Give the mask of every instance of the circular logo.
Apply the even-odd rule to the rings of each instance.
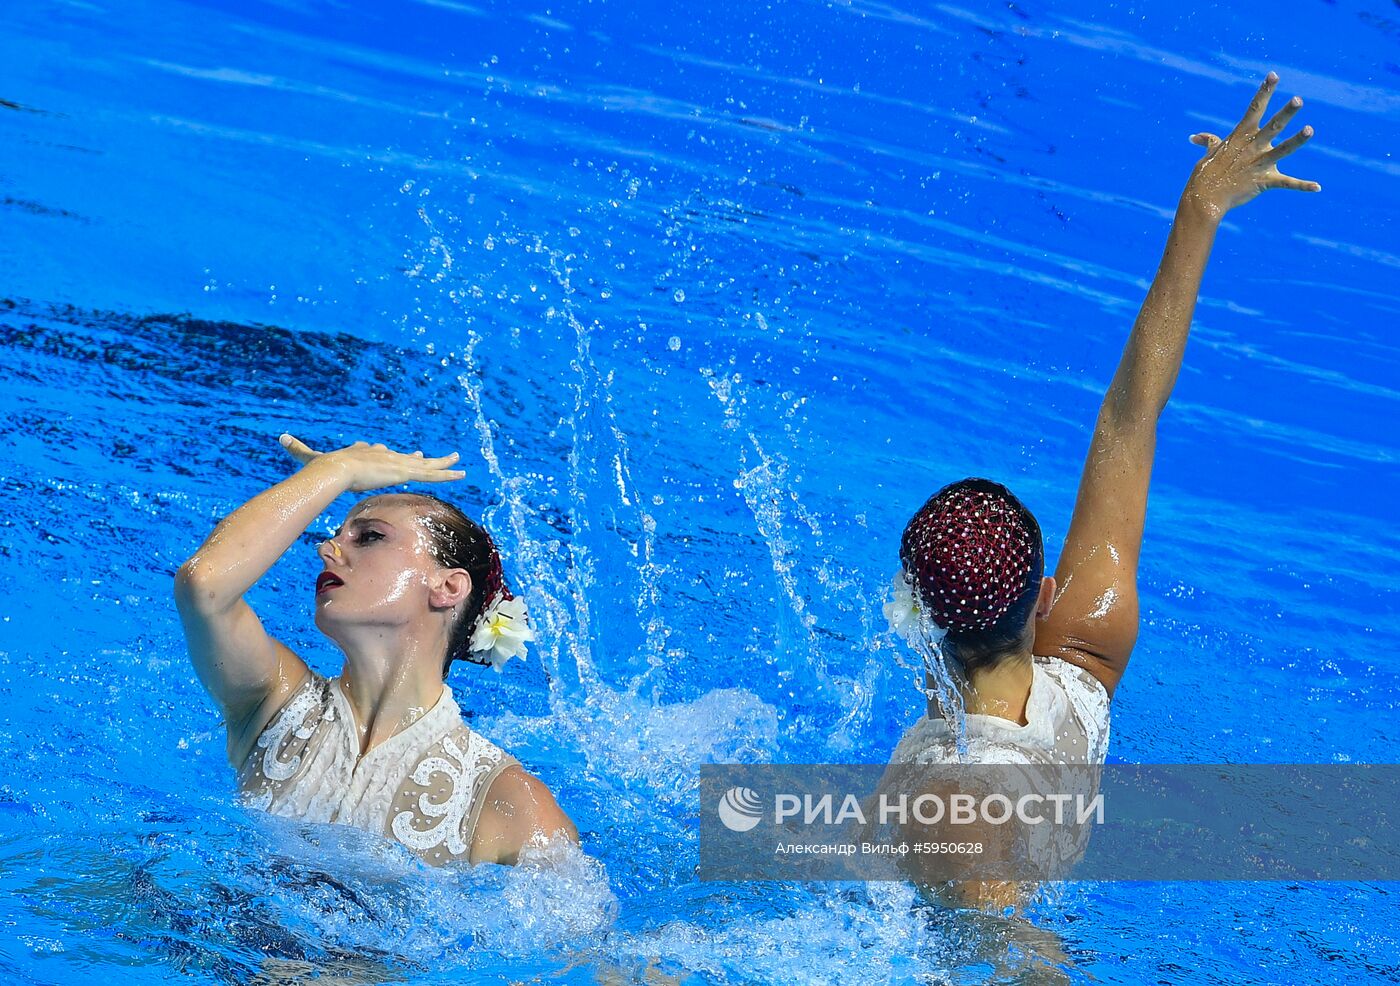
[[[718,806],[718,812],[720,819],[727,828],[735,832],[747,832],[758,824],[762,816],[760,798],[752,789],[737,786],[728,790],[720,800]]]

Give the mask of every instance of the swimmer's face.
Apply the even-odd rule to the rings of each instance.
[[[337,631],[351,627],[404,627],[442,608],[444,585],[451,570],[443,568],[433,557],[431,541],[413,497],[386,494],[357,503],[334,536],[319,546],[318,552],[324,567],[316,582],[316,624],[334,639]]]

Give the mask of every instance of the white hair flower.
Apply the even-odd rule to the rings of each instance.
[[[525,658],[526,642],[535,640],[535,633],[528,621],[528,611],[524,600],[517,597],[507,598],[502,595],[483,613],[471,638],[470,647],[473,654],[481,655],[499,672],[511,657]]]
[[[883,605],[883,611],[891,630],[917,651],[927,656],[938,654],[947,631],[936,624],[930,612],[923,606],[913,581],[906,571],[901,569],[892,580],[893,598]]]
[[[907,641],[912,642],[911,637],[920,622],[921,609],[917,595],[905,572],[901,569],[892,580],[893,598],[883,605],[883,611],[891,630]]]

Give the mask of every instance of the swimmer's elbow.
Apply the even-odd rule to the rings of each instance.
[[[173,590],[176,601],[182,605],[192,602],[198,595],[198,589],[199,575],[197,562],[192,559],[182,564],[175,574],[173,581]]]
[[[1097,441],[1111,440],[1120,441],[1136,438],[1154,442],[1161,415],[1167,399],[1161,394],[1138,385],[1122,385],[1114,384],[1106,394],[1095,425],[1095,436]]]
[[[221,598],[220,594],[211,577],[208,567],[196,557],[185,562],[176,572],[173,587],[174,596],[179,610],[187,612],[205,613],[221,611],[228,608],[229,603]]]

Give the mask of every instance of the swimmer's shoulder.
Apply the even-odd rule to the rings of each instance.
[[[1046,655],[1034,655],[1033,660],[1035,666],[1050,677],[1073,697],[1086,694],[1094,697],[1096,701],[1101,698],[1106,706],[1110,696],[1104,683],[1087,663],[1082,664],[1062,656]]]
[[[271,726],[303,691],[325,690],[328,680],[302,663],[296,675],[282,681],[266,695],[262,703],[254,707],[241,721],[227,723],[227,751],[230,762],[235,770],[240,770],[252,753],[264,731]]]
[[[1036,655],[1034,659],[1037,669],[1055,682],[1063,693],[1070,709],[1082,728],[1089,748],[1089,757],[1092,762],[1103,763],[1106,755],[1111,720],[1110,695],[1104,683],[1091,671],[1071,661],[1058,657]]]
[[[524,849],[561,838],[577,845],[580,838],[576,826],[560,807],[547,785],[512,758],[482,793],[484,800],[474,831],[471,852],[471,862],[493,862],[511,865],[516,863]]]

